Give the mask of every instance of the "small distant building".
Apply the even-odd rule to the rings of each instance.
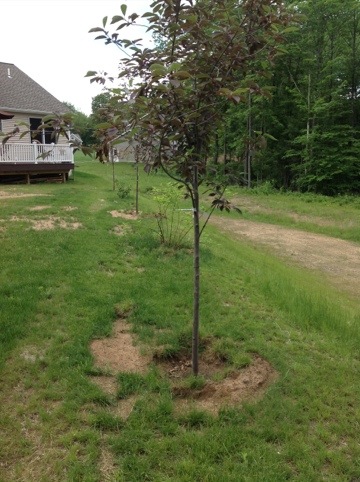
[[[73,150],[65,136],[60,136],[56,143],[51,130],[38,130],[44,116],[51,114],[62,114],[69,111],[66,105],[61,102],[13,64],[0,62],[0,131],[6,134],[13,131],[19,123],[26,123],[28,127],[19,125],[19,131],[4,144],[0,143],[0,181],[25,179],[29,183],[33,180],[45,179],[65,181],[70,173],[74,168]],[[20,135],[30,129],[25,135]],[[40,157],[46,153],[46,158]]]

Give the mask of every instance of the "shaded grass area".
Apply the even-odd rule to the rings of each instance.
[[[154,209],[151,188],[168,181],[163,175],[141,176],[140,218],[136,220],[112,218],[108,211],[133,209],[134,171],[132,165],[116,165],[117,179],[132,189],[129,198],[121,199],[112,190],[111,167],[79,159],[73,184],[5,187],[0,190],[46,194],[42,197],[2,200],[1,248],[0,381],[0,480],[84,480],[88,481],[113,480],[133,481],[146,480],[206,481],[357,480],[360,476],[359,396],[360,344],[359,307],[306,271],[288,266],[259,249],[228,239],[209,226],[202,241],[202,290],[201,335],[212,339],[215,352],[228,358],[229,366],[239,367],[255,352],[264,357],[279,371],[278,381],[269,388],[263,400],[234,408],[224,408],[217,418],[194,408],[190,412],[177,413],[169,383],[155,365],[144,375],[122,373],[118,375],[118,400],[137,394],[138,400],[127,420],[116,411],[117,401],[92,383],[88,375],[95,372],[89,348],[91,339],[110,335],[113,322],[119,312],[126,312],[140,343],[155,351],[161,345],[176,353],[188,343],[192,313],[192,253],[188,248],[174,250],[160,246],[155,231]],[[56,229],[35,231],[25,218],[42,219],[50,215],[82,223],[77,230]],[[112,229],[119,224],[128,226],[122,236],[116,236]],[[39,205],[50,206],[42,211],[28,210]],[[9,221],[13,215],[22,217],[22,221]]]

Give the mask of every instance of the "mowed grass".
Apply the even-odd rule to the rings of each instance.
[[[131,186],[130,196],[122,199],[113,191],[111,166],[79,157],[74,180],[62,185],[1,186],[0,192],[37,194],[33,197],[1,199],[0,239],[1,278],[0,347],[0,481],[213,481],[355,481],[360,479],[359,345],[360,335],[359,303],[352,302],[309,272],[286,264],[257,248],[232,240],[209,226],[202,237],[202,280],[201,335],[212,339],[216,351],[226,356],[232,366],[241,367],[255,352],[267,359],[279,373],[278,379],[268,389],[263,399],[231,408],[225,408],[216,416],[194,409],[187,413],[177,414],[168,381],[154,364],[145,375],[119,373],[118,398],[125,399],[136,392],[138,399],[129,417],[125,420],[116,410],[116,400],[93,383],[90,375],[96,373],[89,346],[92,339],[109,336],[118,312],[124,310],[140,344],[152,351],[163,345],[176,352],[189,337],[192,312],[192,257],[190,248],[173,249],[160,246],[156,231],[155,209],[152,188],[168,184],[168,178],[160,173],[148,176],[140,172],[140,216],[137,220],[114,218],[108,213],[113,210],[132,210],[134,205],[135,171],[131,164],[115,165],[118,185]],[[272,202],[281,199],[281,219],[291,219],[290,213],[307,203],[298,196],[271,194]],[[328,217],[328,203],[312,197],[312,213],[325,221]],[[53,229],[33,229],[32,221],[44,221],[50,217],[59,225]],[[266,195],[245,194],[234,191],[233,195],[260,205]],[[341,206],[344,219],[353,219],[357,208],[353,202]],[[350,224],[341,228],[343,238],[356,239]],[[114,234],[117,226],[121,227],[122,236]],[[74,222],[82,224],[76,230],[71,227]],[[69,223],[61,228],[60,220]]]

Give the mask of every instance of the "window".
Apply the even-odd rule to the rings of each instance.
[[[51,128],[46,129],[38,130],[40,126],[42,123],[42,119],[40,118],[30,118],[29,121],[30,121],[30,125],[31,141],[32,142],[36,141],[42,144],[48,144],[55,143],[56,141],[55,137],[53,137],[53,129]]]
[[[38,129],[41,124],[41,119],[39,118],[31,118],[29,119],[30,123],[30,128],[31,142],[38,141],[36,142],[43,143],[43,140],[42,131],[38,131]]]

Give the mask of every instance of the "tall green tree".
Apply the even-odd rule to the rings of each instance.
[[[308,190],[330,194],[349,192],[359,192],[359,112],[359,63],[357,56],[359,45],[359,18],[360,6],[357,0],[308,0],[296,3],[297,10],[305,16],[300,30],[290,35],[286,54],[276,62],[273,76],[274,94],[267,116],[270,122],[271,133],[279,140],[268,153],[267,160],[274,182],[280,187]]]
[[[268,100],[252,98],[251,102],[229,108],[225,111],[226,129],[218,132],[217,151],[224,154],[225,161],[232,161],[234,157],[243,157],[243,166],[236,166],[244,182],[270,180],[275,186],[331,194],[351,192],[359,193],[360,154],[359,150],[360,90],[359,23],[360,7],[358,0],[304,0],[288,3],[303,17],[299,30],[287,31],[286,51],[275,59],[270,69],[271,78],[267,81],[272,87],[272,98]],[[265,133],[265,142],[259,150],[259,141],[264,140]],[[233,167],[232,163],[225,170]]]
[[[80,136],[84,145],[89,146],[93,145],[95,141],[94,133],[95,129],[95,124],[92,118],[75,108],[73,104],[67,102],[63,102],[70,110],[72,114],[71,117],[71,131]]]

